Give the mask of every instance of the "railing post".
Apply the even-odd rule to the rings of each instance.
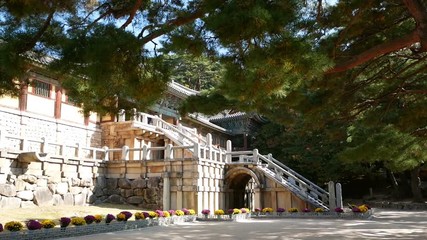
[[[208,151],[208,156],[207,158],[208,160],[212,160],[212,137],[211,133],[208,133],[206,136],[207,145]]]
[[[170,160],[173,159],[173,153],[172,144],[168,144],[166,145],[165,154],[165,158],[166,160]]]
[[[342,191],[342,187],[340,183],[336,183],[336,207],[338,207],[343,208]]]
[[[132,117],[131,115],[131,120],[134,121],[138,121],[138,114],[136,108],[132,108],[131,111]]]
[[[258,163],[259,161],[259,153],[258,149],[253,149],[253,163]]]
[[[129,160],[129,147],[125,145],[125,146],[122,147],[122,153],[121,160],[125,160],[123,161]]]
[[[232,144],[231,140],[227,140],[226,145],[226,163],[231,163],[232,155],[231,157],[232,149]]]
[[[118,112],[118,122],[122,122],[125,121],[125,111],[124,109],[120,109]]]
[[[195,143],[194,145],[194,149],[193,158],[197,160],[199,159],[200,155],[200,145],[199,143]]]
[[[148,146],[144,144],[142,147],[142,160],[148,160]]]
[[[148,116],[146,114],[142,113],[141,112],[142,116],[142,123],[147,124],[148,124]]]
[[[108,146],[104,146],[103,148],[104,152],[104,156],[103,160],[105,161],[109,161],[109,150]]]
[[[330,210],[334,210],[336,208],[335,189],[335,185],[333,181],[329,181],[328,183],[329,199],[329,206]]]

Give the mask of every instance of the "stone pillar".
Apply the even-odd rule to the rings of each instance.
[[[232,155],[231,157],[232,148],[232,144],[231,140],[227,140],[226,147],[227,152],[225,153],[227,154],[226,157],[226,163],[231,163]]]
[[[342,187],[340,183],[337,183],[336,186],[336,207],[338,207],[343,208],[342,191]]]
[[[261,190],[260,188],[255,188],[254,191],[254,208],[261,208],[263,207]]]
[[[253,149],[253,162],[254,164],[258,163],[259,159],[259,155],[258,157],[259,154],[258,149]]]
[[[331,181],[328,183],[329,199],[329,206],[330,210],[332,210],[333,211],[336,207],[335,189],[335,185],[333,181]]]
[[[163,174],[163,209],[168,210],[170,209],[170,201],[171,197],[170,190],[170,181],[169,174],[170,173],[166,172],[164,173]]]

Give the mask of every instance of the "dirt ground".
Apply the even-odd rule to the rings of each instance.
[[[145,210],[141,209],[128,205],[101,204],[103,205],[89,206],[52,206],[38,207],[28,208],[6,209],[0,209],[0,221],[3,225],[7,222],[12,221],[17,221],[24,222],[32,219],[39,220],[49,219],[58,221],[62,217],[71,217],[76,216],[83,217],[90,214],[91,215],[101,214],[102,215],[111,214],[116,215],[122,211],[128,211],[133,213]]]

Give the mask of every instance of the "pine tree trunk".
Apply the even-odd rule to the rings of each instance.
[[[413,196],[413,202],[424,202],[423,199],[420,187],[420,180],[419,175],[420,167],[417,167],[410,171],[411,175],[411,188]]]

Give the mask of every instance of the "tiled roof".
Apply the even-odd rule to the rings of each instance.
[[[185,98],[189,96],[198,94],[200,92],[184,86],[180,84],[175,82],[176,81],[172,81],[168,83],[168,91],[172,92],[170,93],[175,93],[178,97]]]

